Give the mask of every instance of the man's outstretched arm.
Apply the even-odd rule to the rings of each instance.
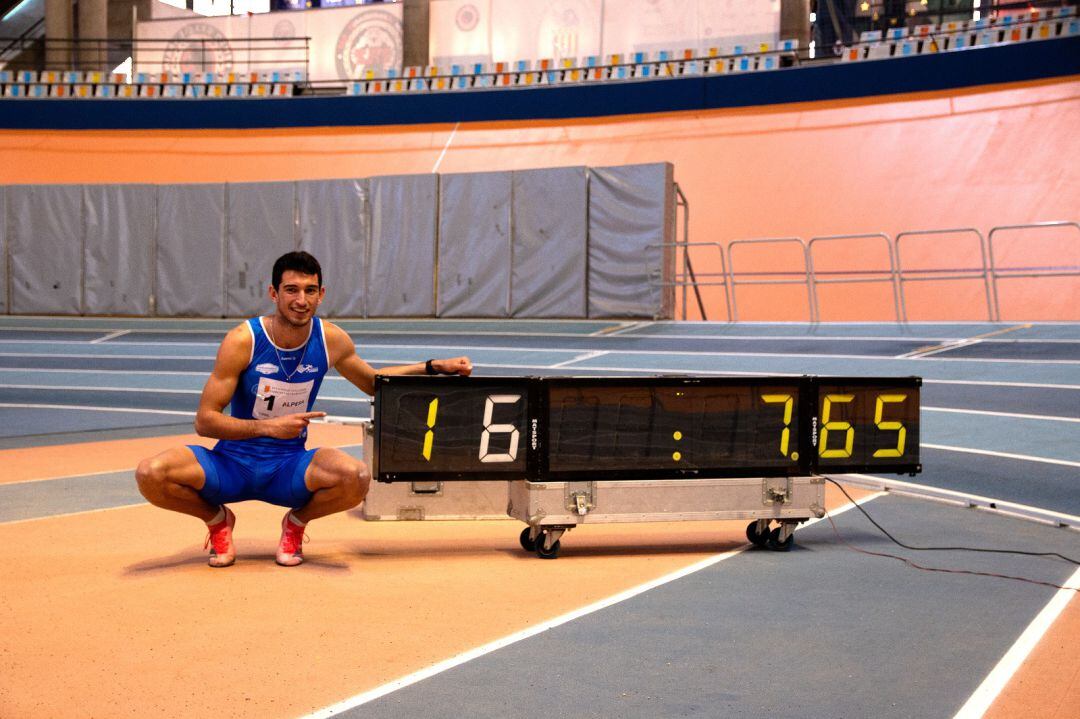
[[[331,363],[343,377],[369,395],[374,395],[374,380],[376,375],[423,375],[427,373],[427,363],[423,362],[375,369],[356,354],[355,347],[347,333],[331,323],[324,322],[324,331]],[[467,376],[471,374],[472,364],[468,357],[431,360],[433,370],[440,374],[454,374]]]

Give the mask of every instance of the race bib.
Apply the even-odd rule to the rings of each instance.
[[[263,378],[259,381],[251,416],[257,419],[268,419],[302,412],[306,411],[311,391],[314,384],[313,380],[301,383],[289,383],[273,379]]]

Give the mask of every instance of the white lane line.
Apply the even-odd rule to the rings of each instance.
[[[763,372],[732,370],[688,370],[684,368],[675,369],[659,367],[599,367],[577,368],[601,371],[701,374],[726,376],[731,375],[772,376],[800,376],[805,373]],[[33,372],[144,375],[208,376],[208,371],[166,371],[64,368],[6,367],[5,372]],[[1080,390],[1080,385],[1024,382],[964,380],[934,379],[924,378],[923,384],[1051,389],[1056,390]],[[0,356],[27,358],[59,358],[168,359],[213,359],[213,357],[172,357],[148,355],[97,355],[30,353],[0,353]],[[551,365],[543,365],[504,363],[474,363],[474,366],[496,369],[535,370],[549,369]],[[338,375],[327,375],[323,381],[348,381]],[[392,360],[368,359],[377,364],[392,363]]]
[[[548,366],[548,369],[553,369],[562,368],[574,363],[587,360],[609,354],[605,351],[591,351],[579,355],[571,359]]]
[[[23,389],[77,391],[135,393],[164,394],[176,394],[197,395],[203,391],[199,389],[180,389],[145,387],[80,386],[62,385],[5,384],[0,384],[0,389]],[[322,401],[331,401],[361,403],[370,403],[372,399],[363,397],[347,397],[328,395],[320,395],[318,399]],[[46,405],[34,405],[43,407]]]
[[[887,355],[829,354],[807,353],[759,352],[648,350],[630,350],[608,349],[609,354],[646,356],[729,357],[804,359],[931,362],[954,364],[969,363],[1013,364],[1026,367],[1032,365],[1080,365],[1080,360],[1049,359],[1045,360],[1031,359],[973,358],[938,359],[910,358],[903,360]],[[372,344],[364,345],[363,351],[404,349],[422,351],[434,349],[449,349],[481,352],[486,351],[498,351],[544,353],[567,353],[575,350],[571,348],[539,348],[516,346],[494,346],[459,344]],[[116,357],[158,359],[213,359],[208,356],[170,356],[106,354],[91,354],[87,355],[60,353],[55,355],[47,354],[42,356],[106,358]],[[131,342],[123,344],[135,347],[174,347],[183,346],[216,347],[218,343],[192,342]],[[61,341],[5,340],[1,344],[25,344],[46,345],[55,344],[70,347],[74,343]],[[0,356],[29,356],[29,353],[0,353]]]
[[[964,339],[966,340],[961,340],[945,342],[933,349],[921,348],[895,356],[894,359],[913,359],[932,356],[970,345],[977,344],[979,340]]]
[[[99,338],[90,341],[90,344],[99,344],[121,336],[126,335],[132,332],[132,330],[118,330]]]
[[[804,372],[763,372],[744,370],[716,370],[656,367],[590,366],[575,369],[605,372],[654,373],[717,376],[773,376],[782,377],[803,376]],[[173,371],[41,368],[35,367],[7,367],[4,371],[17,372],[111,374],[160,376],[191,376],[206,377],[209,371]],[[1024,382],[963,380],[934,379],[924,378],[923,384],[1049,389],[1054,390],[1080,390],[1080,385]],[[550,370],[552,365],[537,364],[493,363],[476,362],[473,366],[491,369],[528,370]],[[102,355],[75,355],[0,353],[0,356],[55,358],[59,357],[100,358]],[[121,359],[193,359],[190,357],[170,357],[111,355],[106,357]],[[348,382],[343,378],[337,375],[327,375],[323,382]],[[368,361],[378,365],[393,364],[394,360],[372,359]],[[1000,413],[1004,416],[1042,418],[1037,415],[1011,415]],[[976,413],[980,411],[955,409],[951,411]],[[1074,419],[1047,416],[1046,419],[1064,419],[1070,422]],[[567,361],[572,362],[580,361],[580,357]],[[950,411],[937,407],[941,411]]]
[[[637,329],[651,326],[652,322],[634,322],[632,323],[625,323],[618,329],[607,332],[602,331],[589,335],[592,336],[618,337]]]
[[[1076,594],[1076,589],[1080,589],[1080,568],[1071,576],[1044,607],[1036,616],[958,712],[954,715],[954,719],[980,719],[986,712],[1023,663]]]
[[[189,411],[162,410],[156,409],[112,407],[58,404],[0,403],[0,408],[35,409],[53,409],[76,410],[158,414],[194,417],[196,413]]]
[[[736,556],[749,549],[751,545],[745,545],[739,548],[718,554],[586,606],[559,616],[460,654],[307,715],[301,719],[324,719],[352,709],[498,650],[632,598],[655,588],[685,577]],[[834,517],[854,507],[851,502],[829,513]],[[860,505],[883,495],[883,493],[876,493],[855,501]],[[822,520],[812,519],[797,528],[801,529]]]
[[[1018,454],[979,449],[933,444],[923,442],[919,445],[926,448],[965,453],[1012,459],[1080,468],[1080,462],[1047,458]]]
[[[929,406],[920,406],[921,411],[963,414],[1004,417],[1008,418],[1063,422],[1080,423],[1080,418],[1060,416],[1040,415],[994,411],[967,409],[935,407]]]
[[[1064,389],[1071,390],[1080,390],[1080,385],[1070,384],[1058,384],[1023,382],[1011,382],[964,380],[930,379],[923,379],[924,384],[943,384],[1000,387],[999,386],[1022,388],[1030,388],[1051,389],[1060,390]]]
[[[140,502],[88,510],[83,510],[65,513],[44,516],[13,520],[0,520],[0,527],[4,527],[48,519],[52,519],[70,517],[129,508],[140,506],[154,506],[144,501]]]
[[[453,140],[460,125],[460,121],[455,124],[455,125],[446,142],[441,152],[432,169],[432,174],[437,173],[438,170],[446,154],[449,147]]]

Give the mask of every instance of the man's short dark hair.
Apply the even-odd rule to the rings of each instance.
[[[317,259],[309,253],[302,251],[294,251],[285,254],[278,258],[274,264],[272,272],[272,285],[275,290],[279,289],[284,272],[289,270],[304,274],[318,276],[318,286],[322,287],[323,281],[321,267]]]

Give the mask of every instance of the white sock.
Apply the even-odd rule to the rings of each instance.
[[[302,521],[298,519],[294,513],[291,511],[287,514],[289,522],[299,527],[306,527],[307,523]]]
[[[209,526],[217,525],[224,521],[226,517],[224,506],[221,506],[218,513],[213,519],[208,521],[207,524]]]

